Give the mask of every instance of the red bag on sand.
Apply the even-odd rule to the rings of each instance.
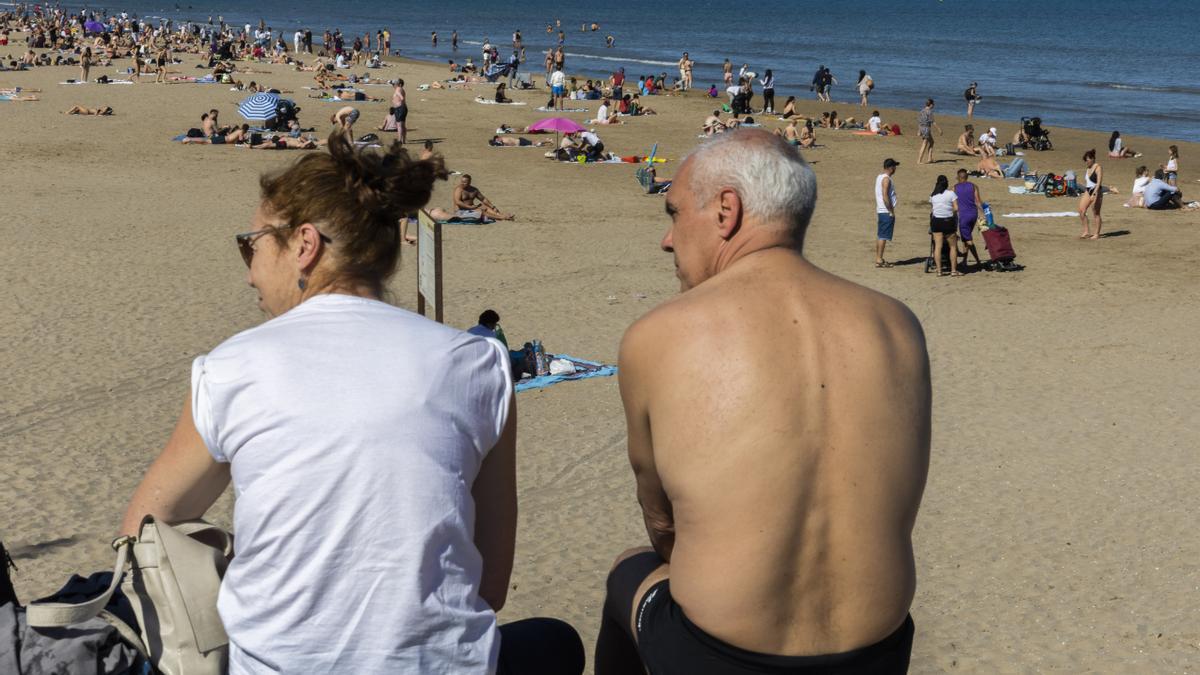
[[[902,135],[900,126],[897,124],[892,124],[890,130],[890,135]]]

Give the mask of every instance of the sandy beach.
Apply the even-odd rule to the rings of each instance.
[[[1035,171],[1082,172],[1082,151],[1097,148],[1107,183],[1120,191],[1104,199],[1104,239],[1080,242],[1077,217],[1007,218],[1012,213],[1075,211],[1077,199],[1009,194],[1010,181],[974,179],[1011,237],[1024,272],[943,278],[921,272],[928,249],[928,197],[936,177],[976,163],[950,153],[962,128],[960,100],[943,102],[934,165],[917,166],[916,110],[881,110],[884,122],[901,124],[904,136],[884,138],[817,130],[820,148],[805,152],[819,179],[819,201],[805,249],[824,269],[898,298],[912,308],[925,327],[933,370],[934,432],[929,480],[917,525],[914,672],[1185,672],[1200,662],[1200,541],[1192,533],[1200,506],[1197,420],[1200,298],[1189,240],[1200,225],[1200,211],[1158,212],[1124,208],[1136,166],[1164,163],[1170,139],[1124,137],[1144,158],[1119,160],[1104,158],[1108,132],[1051,128],[1054,151],[1024,155]],[[0,219],[6,262],[0,269],[0,372],[6,373],[0,403],[0,536],[14,555],[17,592],[27,601],[55,591],[71,575],[109,568],[113,536],[130,493],[166,439],[186,398],[190,360],[261,319],[232,235],[248,229],[261,173],[296,159],[301,151],[267,152],[170,142],[214,106],[229,125],[244,94],[215,84],[58,85],[79,68],[44,67],[25,72],[0,72],[0,87],[42,88],[39,102],[0,102],[4,204]],[[491,148],[485,142],[502,122],[518,128],[542,118],[547,91],[509,92],[523,106],[478,105],[494,88],[419,91],[417,85],[447,76],[442,65],[395,61],[377,74],[408,81],[411,144],[432,138],[452,169],[472,174],[475,184],[516,222],[445,228],[445,321],[465,330],[485,307],[497,309],[510,341],[543,340],[548,350],[614,364],[622,332],[633,320],[678,291],[670,257],[657,247],[667,225],[661,197],[642,195],[631,165],[573,165],[548,161],[537,148]],[[625,450],[625,429],[616,378],[596,378],[518,395],[520,524],[512,590],[501,620],[549,614],[572,622],[590,649],[598,627],[605,574],[618,551],[646,542]],[[696,93],[645,99],[659,114],[596,130],[618,155],[645,154],[658,142],[662,177],[670,177],[691,148],[714,101]],[[887,253],[897,268],[873,268],[873,180],[886,156],[899,160],[897,234]],[[325,136],[336,104],[306,98],[312,74],[258,63],[273,74],[240,76],[294,92],[302,123]],[[1200,194],[1200,144],[1180,143],[1180,184],[1188,200]],[[396,305],[415,309],[415,249],[408,249],[390,290]],[[797,108],[810,116],[829,109],[866,119],[845,86],[832,107],[804,94]],[[387,103],[361,103],[357,134],[371,132],[387,114]],[[998,126],[1002,143],[1017,130],[1018,120],[973,120],[977,130]],[[72,105],[112,106],[112,117],[66,116]],[[228,525],[233,501],[227,492],[209,518]],[[449,208],[451,184],[443,183],[431,204]],[[91,73],[122,77],[128,59]],[[189,55],[178,71],[202,75]]]

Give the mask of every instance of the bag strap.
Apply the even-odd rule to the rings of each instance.
[[[26,607],[27,624],[32,627],[62,627],[84,622],[99,615],[106,605],[119,585],[124,572],[133,541],[133,537],[123,536],[112,542],[117,554],[111,583],[105,591],[94,599],[77,604],[60,602],[32,603]]]
[[[118,617],[105,610],[101,610],[96,616],[103,620],[114,628],[123,640],[131,646],[147,661],[151,660],[141,636],[129,625]]]
[[[175,530],[187,536],[199,539],[201,541],[210,540],[216,544],[216,548],[221,549],[226,559],[233,555],[233,537],[228,531],[202,520],[188,520],[171,525]]]

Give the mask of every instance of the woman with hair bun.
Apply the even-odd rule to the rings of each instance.
[[[448,176],[440,156],[414,161],[398,142],[385,151],[355,149],[342,133],[334,133],[325,152],[308,154],[277,173],[264,176],[250,231],[235,238],[267,321],[228,339],[192,363],[190,395],[173,434],[136,489],[125,514],[121,532],[135,535],[145,515],[170,523],[202,517],[232,481],[237,498],[234,510],[235,552],[220,588],[218,611],[230,639],[230,673],[284,672],[582,673],[583,647],[571,626],[551,619],[531,619],[497,627],[496,612],[504,605],[513,564],[517,510],[515,478],[516,415],[509,355],[499,343],[444,326],[383,302],[385,285],[398,266],[402,242],[399,220],[427,204],[435,182]]]

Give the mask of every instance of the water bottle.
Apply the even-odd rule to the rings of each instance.
[[[995,223],[993,213],[989,203],[984,202],[982,206],[983,213],[989,230],[995,227]]]
[[[543,376],[549,374],[548,362],[544,348],[540,340],[532,340],[532,348],[534,359],[534,372],[535,376]]]

